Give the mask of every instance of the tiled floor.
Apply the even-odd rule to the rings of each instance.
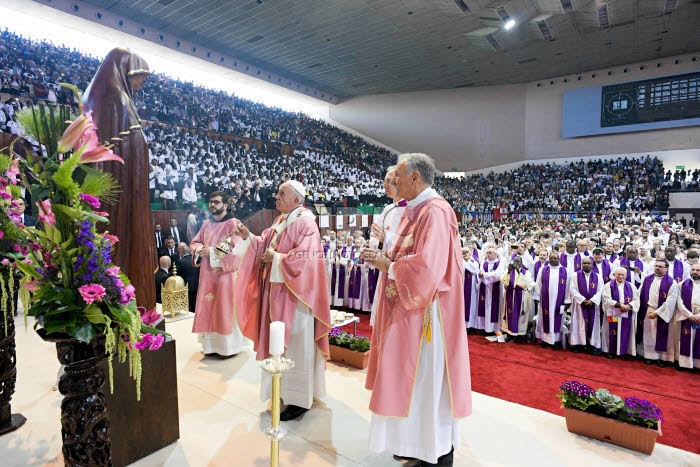
[[[269,442],[261,431],[269,425],[267,403],[259,401],[260,370],[251,351],[228,360],[204,359],[194,336],[190,332],[192,320],[186,319],[168,324],[168,329],[177,340],[177,359],[181,440],[137,462],[133,466],[210,466],[261,467],[269,465]],[[659,444],[651,457],[568,433],[562,417],[474,393],[474,415],[462,421],[462,448],[456,451],[455,466],[610,466],[629,465],[700,466],[700,456]],[[373,453],[368,450],[367,436],[370,413],[367,409],[370,393],[364,389],[364,372],[329,363],[327,373],[327,397],[320,401],[300,421],[286,422],[289,433],[281,442],[281,466],[401,466],[389,453]],[[26,416],[28,421],[19,431],[0,437],[0,465],[12,467],[62,465],[59,416],[61,395],[52,390],[58,365],[53,346],[40,340],[31,328],[25,331],[21,316],[17,322],[18,388],[12,402],[13,410]]]

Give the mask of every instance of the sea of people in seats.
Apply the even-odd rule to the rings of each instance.
[[[694,279],[693,267],[698,265],[697,284],[700,291],[700,237],[684,219],[663,222],[654,212],[668,208],[668,190],[696,188],[700,185],[700,171],[665,171],[659,158],[649,157],[594,159],[560,163],[527,163],[509,171],[436,179],[435,188],[462,213],[465,276],[469,293],[465,294],[466,326],[478,332],[504,334],[507,340],[540,340],[542,344],[616,356],[641,354],[646,362],[675,363],[681,368],[698,367],[683,336],[700,326],[700,315],[693,306],[687,307],[679,287]],[[292,177],[308,187],[308,203],[386,204],[380,187],[385,168],[393,163],[396,156],[342,130],[302,114],[261,105],[221,91],[211,90],[154,73],[136,96],[150,150],[152,197],[168,209],[185,208],[218,189],[232,194],[231,209],[241,219],[261,208],[271,207],[277,184]],[[64,81],[85,89],[99,66],[99,60],[67,47],[29,40],[6,30],[0,33],[0,91],[5,97],[0,108],[0,131],[20,134],[14,114],[23,107],[39,101],[76,105],[75,95],[58,84]],[[367,311],[371,308],[376,273],[358,257],[367,232],[328,232],[323,240],[333,307]],[[667,350],[652,342],[650,318],[639,311],[649,281],[654,295],[667,297],[666,313],[654,313],[666,323]],[[546,327],[543,311],[547,289],[544,277],[564,267],[568,273],[560,317]],[[581,293],[593,270],[599,274],[598,290],[618,280],[632,287],[631,308],[607,286],[607,294],[593,298],[591,287]],[[672,276],[675,293],[664,279],[665,275]],[[283,145],[292,147],[292,155],[283,154]],[[614,342],[615,331],[627,340]]]
[[[136,97],[151,151],[151,190],[153,200],[167,209],[183,208],[219,189],[231,193],[234,207],[242,216],[271,205],[273,187],[280,179],[291,178],[300,180],[308,187],[310,203],[342,203],[346,205],[383,204],[388,200],[381,193],[381,179],[385,168],[394,162],[395,155],[343,130],[300,113],[290,112],[256,103],[225,92],[208,89],[155,73],[149,77]],[[441,177],[436,180],[436,189],[458,209],[470,216],[487,219],[494,207],[504,207],[510,212],[602,212],[608,210],[631,211],[663,209],[667,206],[667,189],[698,186],[698,173],[665,173],[659,159],[648,156],[612,160],[590,159],[569,163],[529,163],[505,172],[473,175],[456,179]],[[19,133],[13,114],[21,107],[37,100],[74,104],[74,95],[58,83],[68,82],[85,89],[99,65],[99,60],[75,50],[45,42],[33,41],[6,30],[0,33],[0,92],[8,96],[0,110],[0,130]],[[292,156],[282,154],[282,145],[289,145],[294,151]],[[246,143],[242,137],[261,141],[261,148]]]

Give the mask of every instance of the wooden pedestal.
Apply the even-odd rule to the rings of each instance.
[[[129,375],[128,361],[121,364],[114,358],[114,394],[110,393],[108,381],[103,385],[109,414],[112,443],[112,459],[114,467],[125,466],[179,440],[179,422],[176,361],[176,341],[167,337],[161,348],[156,351],[142,351],[142,377],[141,400],[137,402],[135,382]],[[108,375],[106,358],[100,364]]]

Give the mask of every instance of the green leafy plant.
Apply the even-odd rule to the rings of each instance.
[[[341,330],[337,328],[333,328],[329,334],[329,344],[353,350],[362,353],[367,352],[370,348],[371,340],[365,336],[360,334],[354,335]]]

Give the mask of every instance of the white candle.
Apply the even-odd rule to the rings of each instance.
[[[284,353],[285,333],[285,323],[280,321],[275,321],[270,324],[269,354],[274,355],[281,355]]]

